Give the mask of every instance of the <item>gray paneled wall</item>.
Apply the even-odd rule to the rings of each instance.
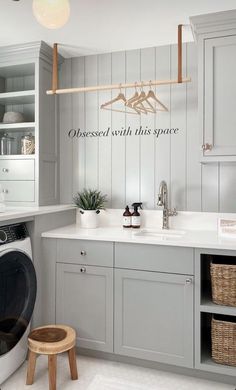
[[[157,195],[160,181],[164,179],[168,182],[171,206],[180,210],[236,212],[236,203],[231,187],[236,188],[236,163],[213,163],[201,165],[198,160],[201,141],[197,123],[197,50],[194,43],[186,43],[183,49],[183,74],[192,77],[192,83],[170,86],[161,86],[155,89],[161,101],[169,108],[169,112],[162,112],[141,116],[101,110],[100,105],[116,96],[118,91],[110,91],[60,96],[60,161],[61,173],[60,184],[61,202],[71,202],[73,193],[86,187],[98,188],[109,195],[109,207],[120,208],[135,201],[144,201],[144,208],[156,208]],[[84,86],[146,80],[177,78],[177,45],[170,45],[153,48],[67,59],[62,66],[60,74],[61,87]],[[134,130],[140,127],[153,129],[180,128],[177,135],[152,136],[138,135],[111,137],[69,139],[68,131],[73,128],[83,131],[105,130],[109,127],[113,130],[120,130],[129,126]],[[134,91],[128,90],[126,95],[131,97]]]

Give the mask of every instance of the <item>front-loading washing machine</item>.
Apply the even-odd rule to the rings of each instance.
[[[35,269],[32,260],[32,251],[30,238],[25,223],[19,223],[0,227],[0,385],[23,363],[26,358],[27,350],[27,337],[29,332],[31,320],[35,303],[37,286]]]

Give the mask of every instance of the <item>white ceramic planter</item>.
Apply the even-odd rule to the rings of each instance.
[[[78,209],[77,212],[77,221],[79,224],[81,228],[91,229],[93,228],[97,228],[98,226],[98,217],[97,210],[82,210]]]

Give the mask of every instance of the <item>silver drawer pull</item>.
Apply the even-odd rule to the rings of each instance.
[[[86,268],[84,267],[83,266],[80,270],[81,273],[86,273]]]
[[[186,285],[188,285],[192,284],[192,279],[191,278],[187,278],[185,282]]]
[[[9,169],[5,168],[2,168],[2,172],[6,173],[9,172]]]
[[[3,188],[2,193],[7,194],[9,192],[8,189],[4,189]]]
[[[87,252],[86,254],[86,251],[82,250],[80,254],[82,255],[80,256],[86,256]]]

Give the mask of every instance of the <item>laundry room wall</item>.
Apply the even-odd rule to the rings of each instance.
[[[183,84],[159,86],[154,89],[159,99],[168,107],[169,111],[139,116],[116,112],[101,110],[100,105],[116,96],[119,91],[108,91],[65,95],[60,97],[60,195],[61,203],[71,202],[74,194],[84,188],[97,188],[108,195],[108,207],[121,208],[136,201],[142,201],[145,208],[152,209],[156,208],[157,196],[160,180],[166,180],[169,190],[170,204],[178,210],[236,212],[236,204],[231,189],[236,187],[236,163],[217,163],[203,164],[199,163],[201,142],[198,127],[197,104],[197,49],[195,43],[184,43],[183,48],[183,76],[191,76],[192,82]],[[73,87],[163,79],[177,79],[177,44],[152,48],[119,52],[66,59],[60,70],[60,87]],[[82,132],[110,130],[107,136],[93,137],[78,137],[70,138],[68,134],[71,129]],[[136,129],[150,129],[150,134],[142,134]],[[134,90],[126,90],[126,97],[133,96]],[[129,135],[124,136],[120,131],[131,129]],[[175,134],[168,134],[169,129],[178,129]],[[158,136],[152,134],[158,129],[162,134]]]

